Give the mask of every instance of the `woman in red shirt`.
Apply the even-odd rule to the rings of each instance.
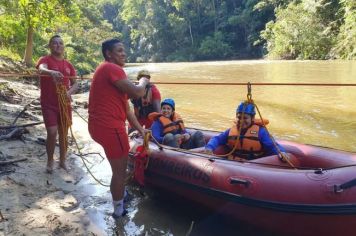
[[[98,66],[94,74],[90,90],[89,101],[89,131],[92,138],[103,147],[112,169],[112,176],[110,188],[113,200],[114,210],[113,217],[118,218],[125,214],[123,203],[124,189],[124,183],[126,172],[129,148],[128,137],[126,130],[125,122],[127,119],[134,128],[144,135],[144,130],[137,120],[134,114],[130,109],[128,99],[133,98],[138,98],[144,96],[146,87],[150,81],[146,77],[142,77],[139,81],[138,85],[134,85],[127,77],[122,67],[125,65],[126,56],[124,46],[118,39],[111,39],[102,43],[102,51],[105,61]]]

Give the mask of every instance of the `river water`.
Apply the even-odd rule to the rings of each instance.
[[[257,86],[252,86],[252,97],[259,108],[263,118],[267,118],[270,122],[267,129],[277,138],[356,152],[356,87],[274,86]],[[159,63],[129,66],[124,69],[132,80],[140,69],[148,69],[151,73],[151,81],[168,82],[212,82],[217,83],[238,82],[305,83],[356,83],[356,61],[271,61],[258,60],[250,61],[203,62],[195,63]],[[255,233],[254,229],[241,223],[233,222],[183,201],[159,197],[142,197],[134,187],[128,187],[134,198],[129,205],[129,215],[117,231],[122,235],[186,235],[193,221],[193,228],[190,235],[260,235],[264,232]],[[230,127],[235,115],[236,106],[242,101],[246,99],[247,91],[247,86],[195,85],[163,85],[158,85],[162,98],[174,98],[176,105],[176,110],[183,118],[186,126],[191,127],[221,131]],[[111,196],[108,188],[97,186],[89,176],[82,180],[81,186],[92,186],[86,188],[86,197],[82,204],[91,215],[92,222],[103,235],[115,235],[115,224],[110,217],[112,208],[111,203]],[[76,116],[74,123],[77,137],[86,147],[82,150],[90,152],[97,151],[102,152],[101,147],[91,140],[86,131],[86,124]],[[108,184],[111,176],[110,168],[106,160],[93,157],[97,162],[92,167],[93,174]]]

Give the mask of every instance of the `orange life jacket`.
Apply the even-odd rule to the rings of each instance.
[[[174,112],[173,113],[170,120],[170,118],[167,118],[160,113],[155,112],[151,112],[148,116],[150,120],[159,120],[163,127],[163,134],[179,132],[179,131],[183,131],[185,129],[183,121],[178,113]]]
[[[134,106],[134,112],[136,117],[141,118],[147,117],[149,113],[153,112],[154,110],[152,102],[152,90],[153,89],[149,88],[144,96],[138,99],[132,99],[131,101]]]
[[[263,155],[263,151],[262,146],[259,140],[258,133],[259,133],[260,125],[258,125],[254,123],[251,127],[248,128],[245,134],[241,135],[237,128],[236,124],[232,126],[229,132],[227,145],[232,149],[233,149],[236,143],[235,153],[234,154],[241,157],[249,159],[253,159],[259,157]],[[237,144],[237,140],[238,138],[238,142]]]

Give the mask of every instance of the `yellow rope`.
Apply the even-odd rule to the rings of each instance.
[[[259,109],[257,105],[253,103],[254,104],[259,115],[262,122],[263,127],[265,128],[276,149],[278,153],[278,155],[281,159],[289,164],[292,168],[296,169],[296,168],[293,164],[289,159],[289,158],[285,156],[285,155],[279,148],[274,138],[270,133],[267,128],[265,124]]]
[[[87,165],[83,157],[83,155],[80,149],[72,130],[71,124],[71,119],[69,116],[68,111],[70,104],[70,102],[67,95],[67,90],[65,86],[60,83],[56,85],[56,87],[58,98],[59,107],[60,115],[60,120],[61,126],[60,128],[63,135],[64,143],[65,147],[65,151],[67,151],[67,147],[68,143],[67,136],[68,129],[70,129],[71,135],[74,142],[78,151],[80,157],[89,174],[90,174],[97,183],[101,185],[106,187],[110,187],[110,185],[106,184],[105,184],[95,177]]]
[[[262,125],[266,130],[276,149],[278,153],[278,155],[281,159],[289,164],[292,168],[296,169],[294,165],[291,162],[288,157],[286,157],[284,153],[280,150],[274,138],[270,133],[267,128],[264,122],[263,118],[259,109],[257,105],[252,98],[252,90],[251,83],[248,83],[247,88],[248,86],[247,101],[245,101],[245,105],[247,102],[247,104],[249,103],[254,105],[259,115],[261,122],[262,120]]]

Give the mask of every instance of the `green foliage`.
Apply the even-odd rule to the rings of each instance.
[[[286,9],[279,8],[276,12],[276,21],[267,23],[265,30],[261,34],[263,38],[267,40],[267,49],[269,53],[268,56],[272,58],[291,59],[326,59],[327,55],[331,48],[336,37],[330,32],[330,28],[325,24],[323,20],[319,18],[316,11],[319,6],[313,1],[305,0],[302,4],[290,3]]]
[[[228,44],[224,42],[224,38],[222,33],[220,32],[216,32],[213,37],[209,36],[206,37],[202,42],[198,51],[201,59],[221,59],[225,58],[230,54],[232,53],[231,48]]]
[[[3,54],[5,57],[5,52],[10,52],[14,53],[15,58],[22,54],[25,47],[26,39],[25,29],[22,21],[5,14],[1,15],[0,16],[0,20],[1,24],[0,31],[0,44],[2,48]]]
[[[15,61],[17,61],[21,60],[21,56],[19,54],[15,53],[8,48],[0,47],[0,57],[5,58],[3,57],[8,58],[9,58]]]
[[[100,48],[103,41],[109,38],[116,37],[120,37],[120,33],[113,32],[112,25],[105,20],[101,14],[103,10],[103,5],[94,0],[88,0],[85,2],[79,2],[78,6],[80,10],[80,21],[74,21],[62,26],[61,30],[66,44],[66,57],[73,63],[80,74],[86,74],[92,72],[93,70],[103,59]]]
[[[344,13],[344,23],[341,27],[340,32],[337,39],[337,43],[331,52],[331,55],[334,57],[344,59],[351,59],[356,60],[356,2],[353,0],[343,0],[342,2]]]
[[[242,1],[230,0],[66,0],[0,0],[0,54],[19,58],[26,49],[33,51],[33,59],[36,60],[41,56],[48,53],[47,44],[50,37],[57,33],[63,36],[66,47],[66,56],[82,74],[92,72],[102,59],[100,48],[102,41],[108,38],[119,37],[126,45],[128,62],[184,61],[250,58],[262,57],[266,52],[269,58],[300,59],[327,59],[332,58],[355,59],[356,51],[356,17],[354,0],[246,0]],[[33,38],[33,50],[26,45],[27,34]],[[33,29],[33,34],[27,31]]]

